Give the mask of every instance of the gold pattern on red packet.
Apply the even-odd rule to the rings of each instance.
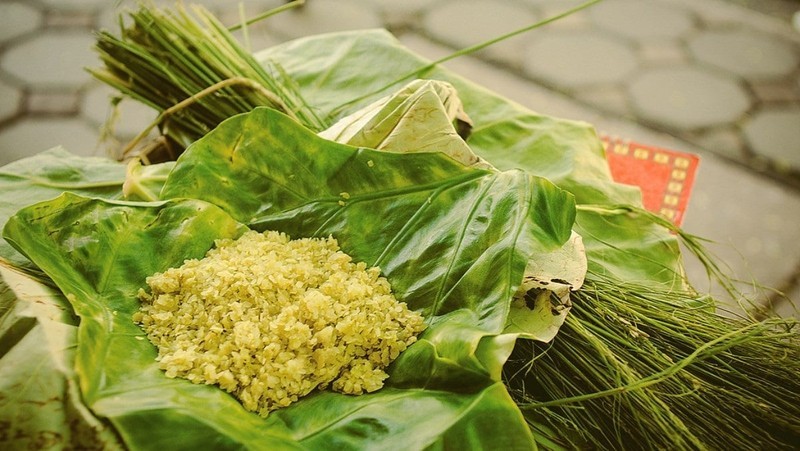
[[[636,186],[641,189],[644,207],[648,210],[661,215],[680,227],[687,207],[700,158],[696,155],[603,136],[603,141],[612,177],[616,182]]]

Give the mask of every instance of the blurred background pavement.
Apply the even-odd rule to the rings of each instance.
[[[781,315],[797,315],[789,299],[800,300],[800,13],[800,0],[606,0],[582,12],[446,65],[460,74],[540,113],[593,123],[602,134],[700,155],[702,161],[683,226],[688,232],[712,240],[711,249],[742,282],[742,290]],[[101,64],[92,49],[94,29],[118,30],[118,14],[137,5],[131,1],[85,0],[1,0],[0,5],[0,166],[58,145],[81,155],[108,155],[150,123],[156,113],[129,100],[121,102],[120,117],[112,134],[101,132],[110,113],[110,89],[91,79],[83,68]],[[308,0],[306,5],[251,26],[247,33],[253,51],[296,37],[336,30],[384,27],[390,30],[409,48],[432,59],[543,19],[582,3],[574,0]],[[247,18],[283,3],[279,0],[197,0],[230,26],[240,21],[240,3]],[[698,263],[687,262],[691,279],[699,289],[711,289]]]

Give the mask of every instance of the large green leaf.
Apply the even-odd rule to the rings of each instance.
[[[53,287],[4,265],[0,265],[0,449],[119,449],[120,445],[113,430],[94,416],[83,403],[72,366],[75,351],[78,319],[73,315],[71,307],[62,294]]]
[[[271,109],[257,109],[252,112],[229,119],[210,134],[193,144],[180,158],[162,190],[162,198],[191,197],[218,204],[238,220],[258,229],[280,230],[294,237],[335,235],[343,249],[359,260],[381,268],[400,298],[413,309],[419,309],[432,320],[441,315],[465,307],[475,314],[475,321],[489,332],[501,332],[507,318],[510,300],[520,286],[527,262],[538,255],[558,251],[570,236],[575,213],[573,197],[547,181],[518,170],[502,172],[468,168],[440,153],[398,154],[357,148],[325,140]]]
[[[454,85],[474,126],[468,142],[473,151],[499,169],[521,168],[533,174],[547,178],[574,195],[578,204],[625,204],[642,206],[638,189],[613,182],[603,152],[603,147],[593,127],[587,123],[560,119],[533,112],[490,91],[491,87],[479,86],[439,66],[417,73],[418,77],[444,80]],[[260,62],[276,61],[299,83],[301,94],[323,114],[334,119],[353,112],[400,87],[398,77],[425,67],[430,63],[404,47],[385,30],[371,30],[313,36],[289,42],[260,52],[255,56]],[[676,236],[651,221],[623,213],[613,217],[613,234],[603,229],[612,216],[594,211],[578,210],[579,233],[583,234],[591,269],[621,279],[670,286],[683,285],[683,271]],[[602,264],[606,258],[618,262],[612,265]],[[406,84],[412,77],[401,81]]]
[[[63,148],[57,147],[27,158],[16,161],[0,168],[0,192],[2,196],[0,203],[0,228],[4,225],[6,220],[18,210],[34,203],[55,197],[66,191],[87,195],[110,198],[120,198],[125,171],[124,166],[109,159],[78,157],[69,153]],[[4,241],[0,240],[0,256],[17,266],[27,265],[26,260]]]

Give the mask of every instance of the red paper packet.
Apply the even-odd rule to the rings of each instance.
[[[603,141],[612,177],[616,182],[637,186],[641,189],[644,207],[649,211],[659,214],[679,226],[681,225],[693,185],[697,168],[699,164],[699,157],[696,155],[603,136]]]

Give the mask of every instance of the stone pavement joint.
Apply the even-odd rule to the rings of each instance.
[[[588,31],[583,33],[564,32],[552,33],[537,39],[529,45],[523,64],[526,72],[532,77],[556,88],[569,89],[588,85],[621,84],[635,73],[638,67],[637,59],[633,48],[626,43],[599,32]]]
[[[691,30],[694,25],[693,15],[688,11],[653,2],[643,2],[639,0],[628,0],[613,2],[603,2],[587,11],[594,24],[608,32],[635,40],[659,41],[679,38]]]
[[[769,80],[789,76],[792,72],[797,70],[798,62],[797,52],[789,44],[774,38],[752,32],[744,32],[740,30],[718,30],[704,32],[691,38],[688,45],[694,57],[700,62],[704,62],[750,81]]]

